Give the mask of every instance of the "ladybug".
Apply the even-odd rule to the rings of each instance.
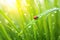
[[[37,18],[38,20],[38,16],[34,16],[35,21]]]

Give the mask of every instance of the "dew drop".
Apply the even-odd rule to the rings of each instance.
[[[37,34],[39,35],[38,31]]]
[[[0,22],[1,24],[1,20]]]
[[[28,15],[26,14],[25,12],[24,16]]]
[[[24,34],[23,34],[19,36],[23,37],[21,38],[24,40]]]
[[[15,31],[12,27],[12,31],[16,33],[17,33],[19,32]]]
[[[59,9],[59,11],[60,11],[60,10]]]
[[[31,26],[27,27],[30,28],[31,28]]]
[[[15,21],[12,21],[12,23],[15,23]]]
[[[55,28],[54,24],[55,26],[55,22],[53,22],[52,24],[53,26],[53,30]]]
[[[16,30],[15,33],[18,33]]]
[[[55,28],[54,24],[52,28],[54,29]]]
[[[43,34],[46,35],[46,33]]]
[[[21,30],[18,34],[18,36],[22,35],[23,31]]]
[[[30,36],[33,37],[32,33]]]
[[[39,0],[41,4],[44,4],[44,1],[43,0]]]
[[[16,25],[17,28],[19,28],[19,25]]]
[[[26,23],[23,24],[26,25]]]
[[[54,14],[50,15],[53,16],[54,16]]]
[[[54,25],[55,23],[56,22],[51,23]]]
[[[13,31],[14,31],[13,27],[12,30]]]
[[[16,38],[13,39],[16,40]]]
[[[54,11],[54,13],[57,13],[57,11]]]
[[[8,13],[5,13],[5,15],[8,15]]]
[[[24,40],[24,37],[21,38]]]
[[[28,3],[27,6],[30,6]]]
[[[23,33],[23,31],[19,32],[22,33]]]
[[[57,37],[60,39],[60,36]]]
[[[5,22],[8,23],[8,21],[9,20],[5,19]]]
[[[31,7],[30,7],[31,9],[33,8]]]
[[[32,23],[35,24],[35,23],[36,22]]]
[[[41,16],[38,17],[41,18]]]

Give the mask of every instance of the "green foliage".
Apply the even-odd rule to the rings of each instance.
[[[22,5],[24,4],[21,5],[22,0],[16,0],[17,7],[16,5],[17,9],[16,14],[14,9],[14,12],[8,12],[7,10],[8,15],[6,15],[6,11],[2,8],[1,10],[0,8],[0,40],[60,40],[60,7],[59,3],[60,5],[60,0],[44,0],[42,3],[42,0],[25,0],[27,5]],[[34,17],[35,15],[36,16],[39,18],[35,20]]]

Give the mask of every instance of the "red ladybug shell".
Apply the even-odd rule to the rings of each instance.
[[[34,16],[34,19],[37,19],[38,17],[39,16]]]

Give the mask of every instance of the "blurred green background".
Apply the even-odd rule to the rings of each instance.
[[[0,40],[60,40],[60,0],[0,0]],[[35,19],[34,20],[34,16],[39,17]]]

